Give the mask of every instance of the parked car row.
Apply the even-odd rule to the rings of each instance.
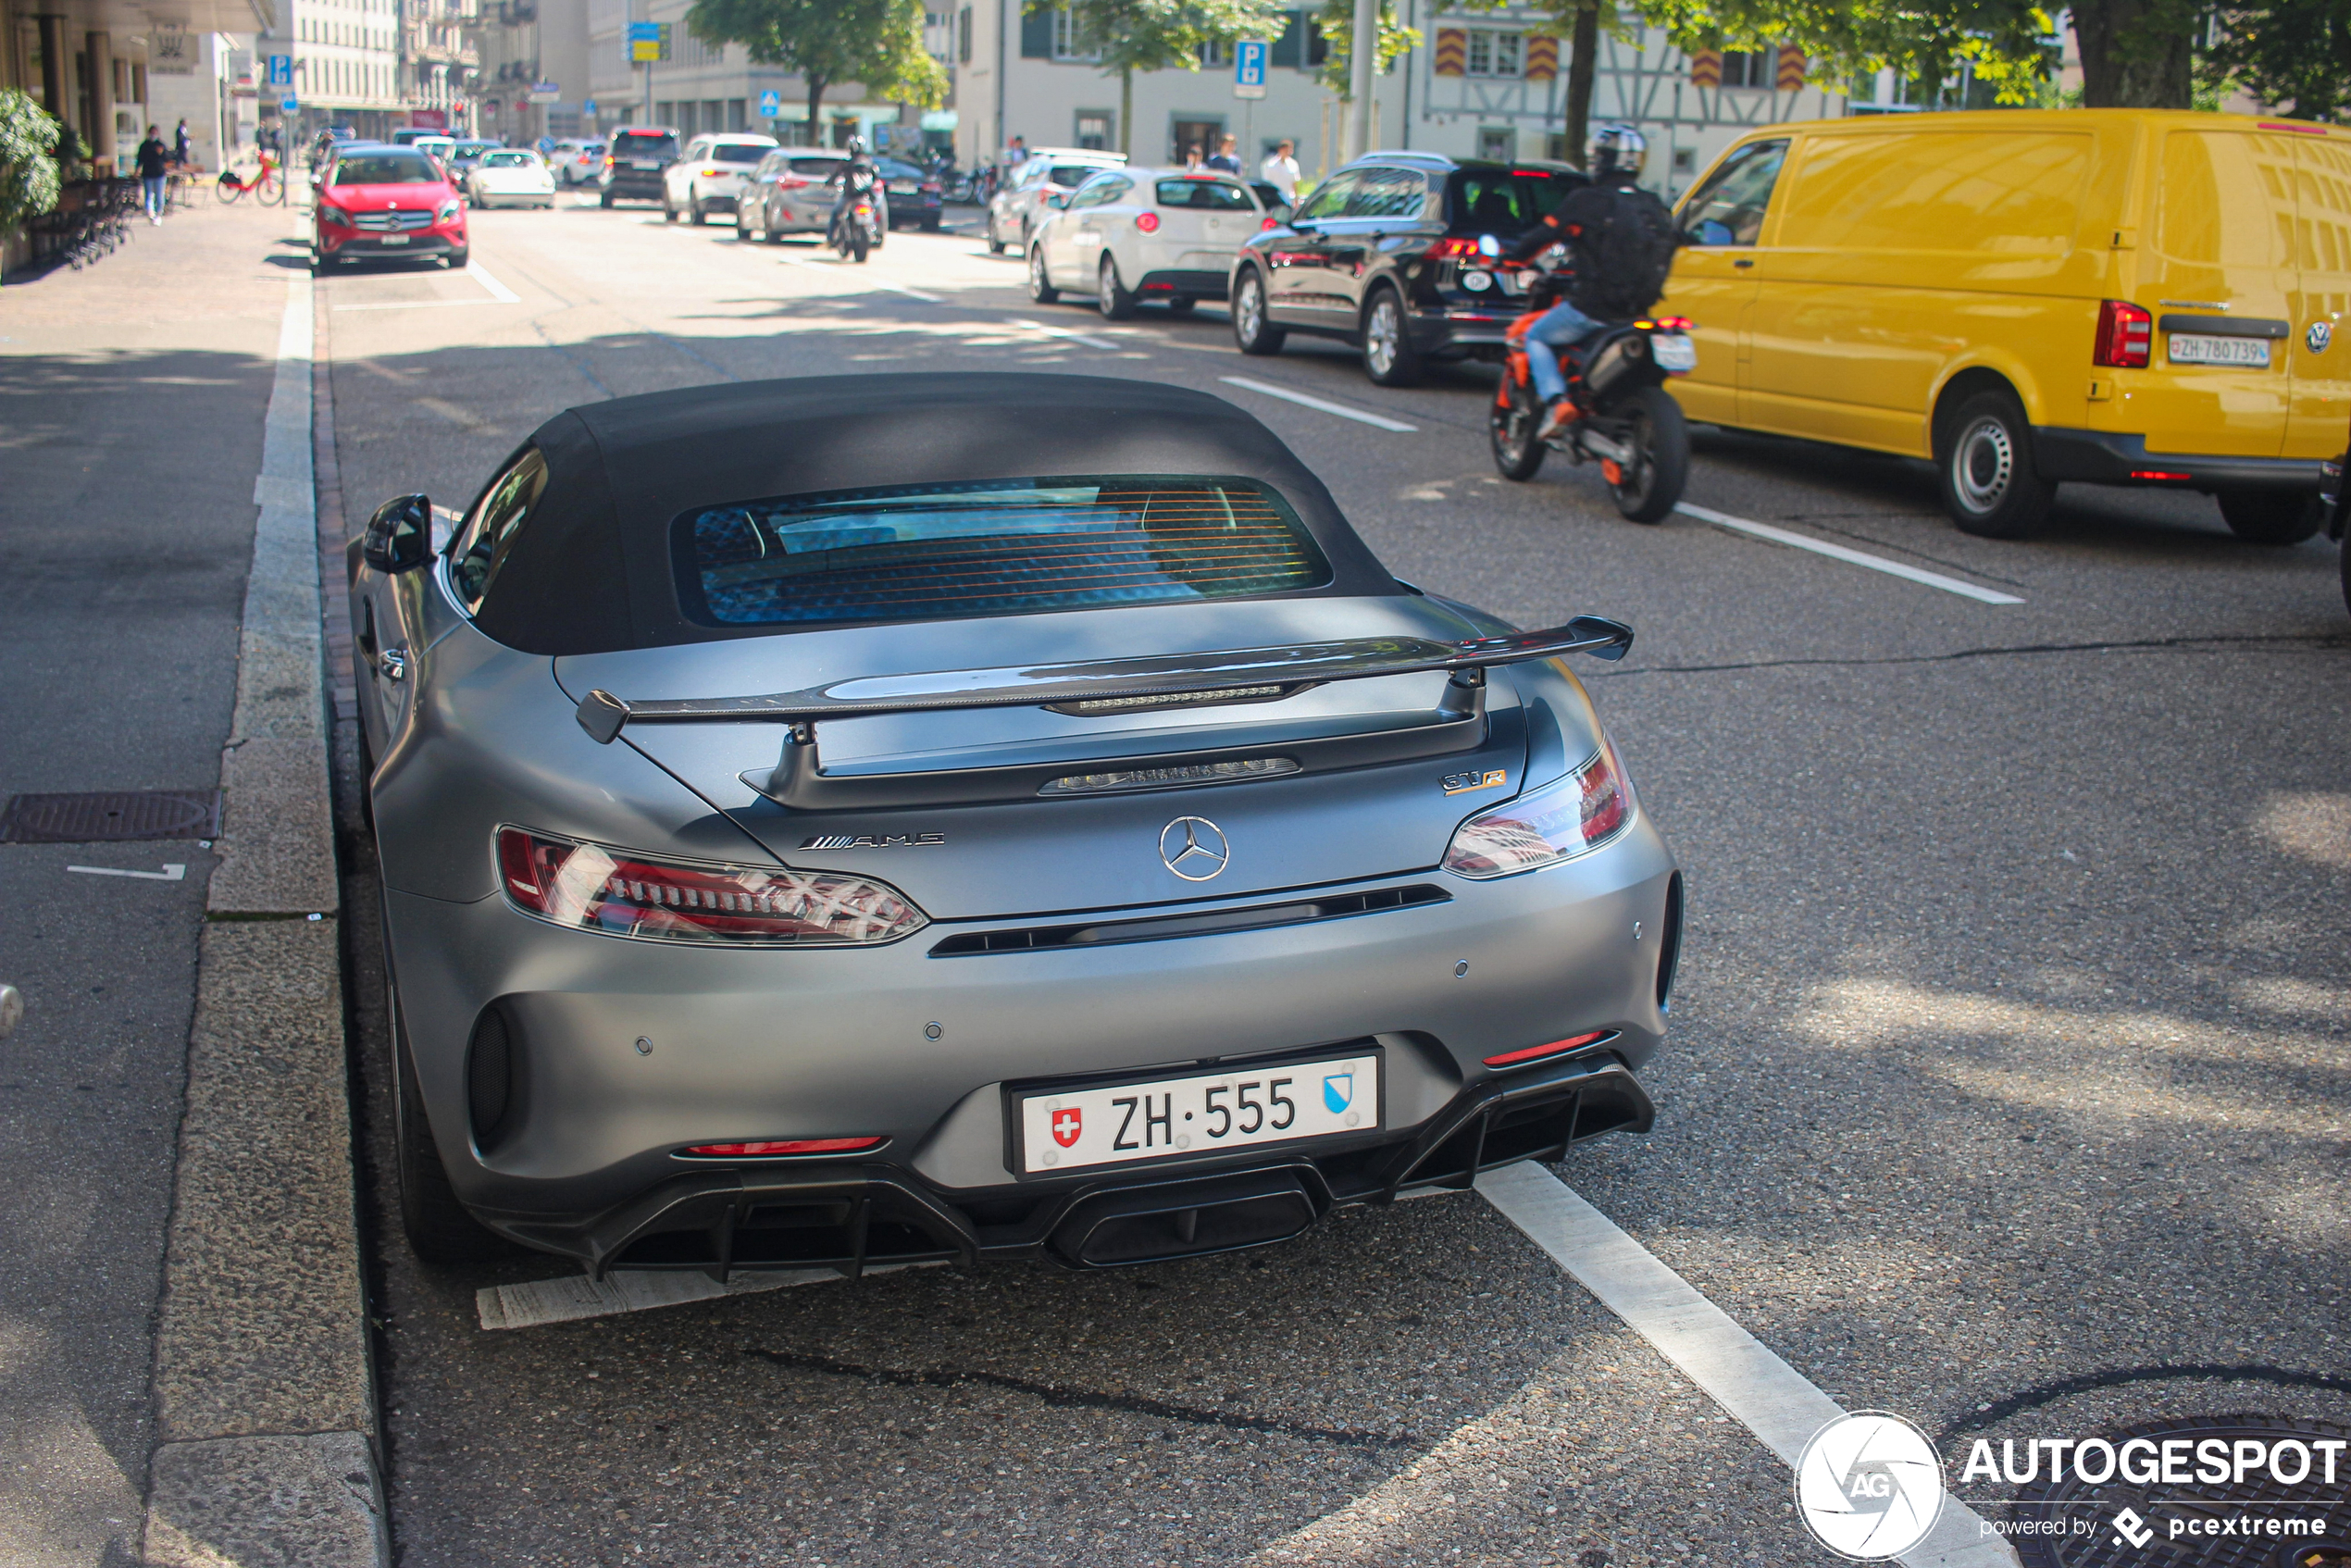
[[[662,127],[632,127],[615,131],[607,147],[595,143],[575,143],[567,168],[593,168],[568,182],[597,184],[602,207],[628,199],[658,202],[666,219],[703,226],[717,216],[733,215],[740,237],[773,240],[786,234],[825,231],[835,195],[827,184],[851,159],[847,152],[824,148],[784,148],[772,137],[752,132],[703,133],[682,143],[677,131]],[[873,159],[880,180],[879,194],[889,229],[914,224],[933,232],[940,227],[944,187],[936,174],[902,160],[883,156]],[[585,149],[603,147],[600,157]]]

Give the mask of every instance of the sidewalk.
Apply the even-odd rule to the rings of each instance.
[[[264,1433],[371,1425],[350,1231],[348,1155],[276,1164],[284,1191],[265,1213],[220,1173],[222,1139],[250,1148],[255,1128],[221,1126],[223,1069],[235,1070],[235,1114],[298,1114],[330,1156],[341,1107],[340,1002],[332,964],[332,895],[295,912],[262,900],[223,922],[221,878],[255,887],[257,790],[231,779],[229,839],[0,845],[0,976],[24,991],[26,1017],[0,1048],[0,1159],[13,1188],[0,1231],[0,1561],[17,1568],[196,1560],[189,1539],[145,1528],[151,1487],[168,1470],[181,1487],[210,1444],[295,1410]],[[254,579],[256,499],[308,512],[306,360],[298,425],[289,421],[280,363],[291,294],[308,299],[301,211],[243,205],[179,213],[91,265],[0,289],[0,794],[215,789],[233,734],[253,773],[316,691],[316,579]],[[344,1217],[339,1255],[317,1261],[351,1309],[312,1313],[341,1348],[322,1396],[317,1349],[273,1319],[311,1284],[271,1253],[295,1240],[310,1248],[339,1201]],[[255,642],[255,604],[305,604],[307,644]],[[268,448],[302,451],[301,492],[260,492],[274,392],[279,408]],[[249,1560],[224,1534],[211,1561]],[[324,984],[298,950],[324,946]],[[70,871],[75,865],[149,873],[127,877]]]

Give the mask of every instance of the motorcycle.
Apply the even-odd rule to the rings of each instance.
[[[877,218],[872,200],[860,196],[835,223],[832,243],[840,256],[862,264],[867,260],[870,251],[881,244]]]
[[[1509,352],[1489,425],[1493,454],[1500,475],[1516,482],[1533,479],[1549,451],[1560,451],[1580,464],[1598,461],[1620,514],[1634,522],[1656,523],[1673,512],[1686,484],[1690,451],[1686,419],[1665,388],[1667,381],[1695,369],[1696,355],[1687,317],[1665,317],[1612,324],[1564,354],[1561,363],[1574,416],[1547,440],[1537,439],[1546,407],[1534,390],[1524,335],[1542,313],[1537,310],[1518,317],[1506,331]]]

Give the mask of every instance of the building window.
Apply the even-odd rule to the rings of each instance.
[[[1078,110],[1075,118],[1075,144],[1079,148],[1104,152],[1111,148],[1114,126],[1113,111],[1102,110],[1099,111]]]
[[[973,13],[971,6],[962,6],[958,15],[957,29],[957,56],[960,63],[969,64],[973,58]]]
[[[1771,51],[1740,52],[1727,51],[1723,54],[1721,85],[1724,87],[1769,89],[1773,86]]]
[[[1474,77],[1516,78],[1522,74],[1522,34],[1514,31],[1470,29],[1467,40],[1467,74]]]
[[[1200,64],[1206,68],[1230,68],[1234,62],[1233,50],[1230,44],[1217,41],[1212,41],[1200,45]]]
[[[1495,161],[1509,161],[1516,156],[1516,132],[1510,128],[1481,128],[1478,132],[1478,155],[1481,159]]]
[[[1093,40],[1087,35],[1078,20],[1067,9],[1052,12],[1052,57],[1058,60],[1092,61],[1100,56]]]

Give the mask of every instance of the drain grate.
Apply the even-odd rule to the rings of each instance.
[[[157,840],[202,840],[218,837],[221,792],[217,789],[183,790],[19,794],[10,798],[0,816],[0,842],[68,843]]]
[[[2248,1415],[2220,1415],[2153,1422],[2099,1434],[2119,1453],[2131,1439],[2144,1439],[2154,1448],[2141,1451],[2179,1456],[2179,1481],[2137,1483],[2117,1475],[2102,1485],[2084,1482],[2069,1471],[2062,1482],[2026,1482],[2016,1494],[2017,1522],[2066,1533],[2019,1536],[2014,1544],[2028,1568],[2351,1568],[2351,1468],[2342,1444],[2351,1431],[2330,1422]],[[2263,1465],[2249,1465],[2245,1481],[2207,1482],[2196,1474],[2208,1442],[2218,1441],[2215,1454],[2236,1458],[2240,1440],[2269,1454],[2283,1442],[2293,1446],[2280,1461],[2287,1472],[2307,1471],[2299,1484],[2281,1484]],[[2322,1441],[2337,1444],[2332,1457],[2314,1447]],[[2121,1516],[2130,1513],[2126,1540]],[[2303,1532],[2320,1520],[2317,1534]]]

